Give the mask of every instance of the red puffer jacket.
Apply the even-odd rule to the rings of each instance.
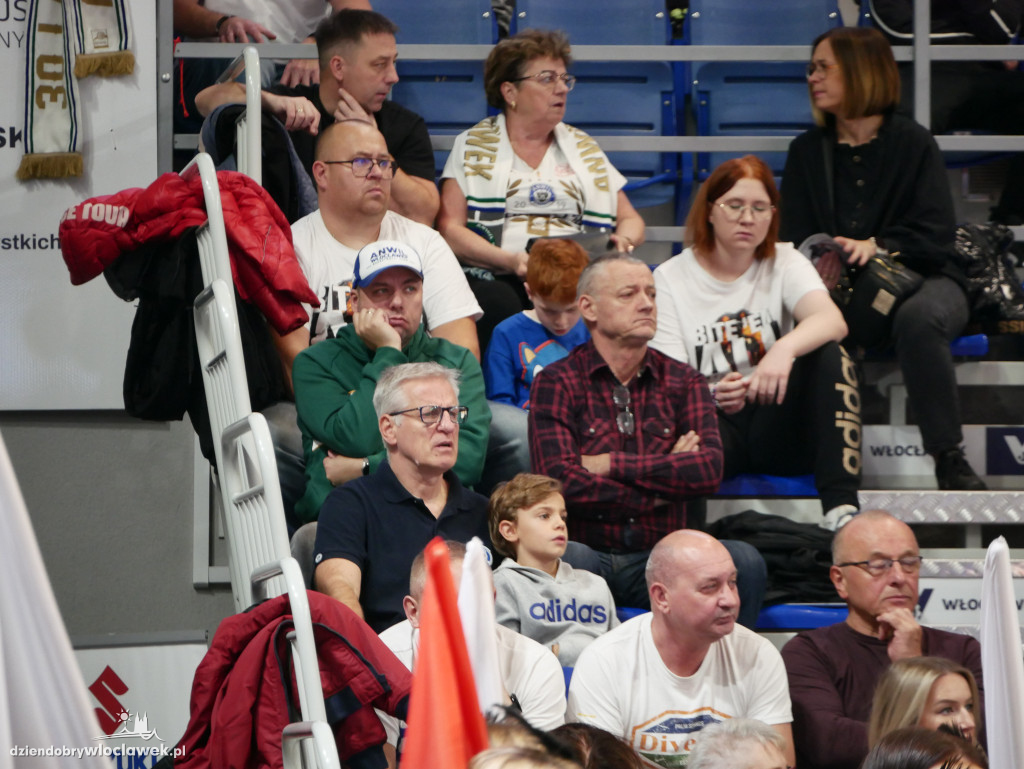
[[[111,195],[92,198],[68,209],[62,217],[59,229],[61,249],[75,286],[93,279],[123,254],[153,240],[173,240],[190,227],[201,225],[207,219],[200,178],[196,176],[186,179],[177,174],[167,172],[145,189],[133,188]],[[278,333],[283,335],[308,322],[308,316],[301,303],[317,305],[320,301],[310,287],[295,256],[288,222],[266,191],[245,174],[221,170],[217,173],[234,281],[242,299],[257,305]]]
[[[222,621],[202,662],[196,670],[190,703],[190,722],[177,747],[183,752],[174,760],[174,769],[283,769],[282,730],[299,707],[290,660],[290,643],[286,637],[293,627],[287,596],[278,596]],[[377,769],[386,764],[382,748],[387,736],[374,708],[403,720],[407,717],[412,674],[354,612],[340,602],[317,592],[307,590],[328,720],[332,725],[342,765],[355,769]]]

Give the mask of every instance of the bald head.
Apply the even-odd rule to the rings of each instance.
[[[887,541],[909,538],[916,542],[916,538],[909,526],[886,511],[882,510],[867,510],[853,517],[851,521],[836,532],[832,544],[832,563],[837,564],[852,560],[851,547],[856,543],[867,542],[875,550],[881,549]]]
[[[384,145],[386,152],[386,142],[375,124],[360,118],[346,118],[333,123],[322,130],[316,144],[315,160],[335,159],[339,152],[343,153],[362,140],[374,140],[378,138]]]
[[[667,584],[672,582],[677,575],[694,570],[709,562],[731,558],[725,547],[712,536],[696,530],[682,529],[671,533],[659,541],[652,550],[649,556],[645,571],[645,575],[648,591],[656,583]]]

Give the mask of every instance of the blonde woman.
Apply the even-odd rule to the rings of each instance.
[[[872,748],[887,734],[897,729],[910,726],[918,726],[936,730],[943,724],[959,732],[967,741],[977,745],[981,726],[981,698],[976,681],[970,670],[948,659],[936,657],[913,657],[895,661],[881,678],[875,692],[869,724],[868,743]]]

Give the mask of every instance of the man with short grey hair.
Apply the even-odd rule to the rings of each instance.
[[[692,516],[703,509],[703,497],[717,491],[723,470],[723,452],[714,405],[706,380],[696,370],[649,347],[657,326],[654,279],[647,263],[625,253],[600,256],[585,268],[578,283],[577,304],[592,338],[540,372],[531,387],[529,422],[530,457],[533,471],[561,480],[574,538],[564,558],[569,564],[598,574],[606,580],[618,605],[646,608],[648,600],[642,572],[652,547],[668,533],[692,525]],[[764,593],[765,565],[758,551],[744,542],[726,542],[740,573],[741,623],[754,627]]]
[[[381,373],[374,392],[373,402],[387,458],[374,472],[334,489],[321,508],[314,549],[315,587],[349,606],[378,633],[405,618],[403,603],[413,559],[435,535],[464,542],[476,536],[488,542],[487,499],[464,487],[452,469],[459,453],[459,432],[469,409],[458,400],[458,372],[434,362],[417,362],[394,366]]]
[[[726,720],[708,727],[701,732],[700,739],[690,755],[686,769],[789,769],[784,752],[786,748],[785,741],[780,734],[771,727],[755,719],[736,718]]]

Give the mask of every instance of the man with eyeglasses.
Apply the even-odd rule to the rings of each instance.
[[[830,577],[840,597],[846,602],[850,612],[845,622],[800,633],[783,648],[793,706],[794,728],[798,765],[803,769],[856,769],[868,753],[867,724],[877,680],[894,660],[923,655],[944,657],[970,668],[982,690],[980,645],[970,636],[920,626],[914,614],[918,599],[918,582],[922,559],[911,527],[882,510],[862,512],[836,533],[833,543]]]
[[[411,566],[417,554],[436,536],[465,543],[475,535],[488,542],[487,499],[463,486],[453,469],[462,451],[460,433],[467,429],[476,408],[486,410],[480,381],[478,396],[467,406],[467,393],[460,394],[459,371],[434,362],[414,362],[366,371],[367,379],[377,376],[372,401],[386,458],[372,474],[363,476],[332,491],[321,509],[314,548],[315,588],[351,607],[378,633],[405,619],[403,599],[407,591]],[[363,318],[361,326],[376,323],[372,316]]]
[[[691,367],[648,347],[657,327],[654,279],[645,262],[626,254],[600,256],[584,269],[578,284],[577,302],[592,339],[538,373],[532,386],[529,427],[533,471],[561,480],[576,542],[570,542],[564,559],[572,565],[604,576],[619,606],[649,608],[644,571],[649,550],[665,535],[688,526],[688,515],[701,507],[703,497],[716,491],[722,475],[723,453],[714,406],[706,380]],[[746,543],[725,541],[739,573],[740,624],[754,626],[764,592],[765,564],[758,552]]]
[[[347,8],[337,11],[322,21],[314,33],[319,59],[319,83],[289,87],[280,84],[261,91],[262,109],[277,117],[289,132],[298,157],[311,177],[317,136],[337,120],[359,118],[373,123],[385,137],[389,150],[399,161],[390,204],[392,209],[414,220],[430,225],[439,209],[439,195],[434,182],[435,163],[426,125],[421,117],[387,98],[392,86],[399,81],[395,66],[398,54],[395,37],[398,28],[385,17],[373,11]],[[196,96],[197,109],[205,116],[224,103],[245,103],[245,89],[239,82],[211,85]]]
[[[375,471],[387,459],[372,403],[374,388],[383,370],[403,363],[431,361],[460,372],[463,403],[470,407],[470,417],[461,428],[461,450],[452,469],[464,485],[479,483],[485,460],[490,420],[480,365],[469,351],[446,340],[429,336],[423,326],[423,264],[416,250],[396,241],[376,241],[359,250],[354,267],[351,323],[341,328],[336,336],[302,350],[293,366],[297,419],[302,436],[305,465],[305,491],[295,506],[295,517],[302,522],[316,521],[324,501],[334,486]]]

